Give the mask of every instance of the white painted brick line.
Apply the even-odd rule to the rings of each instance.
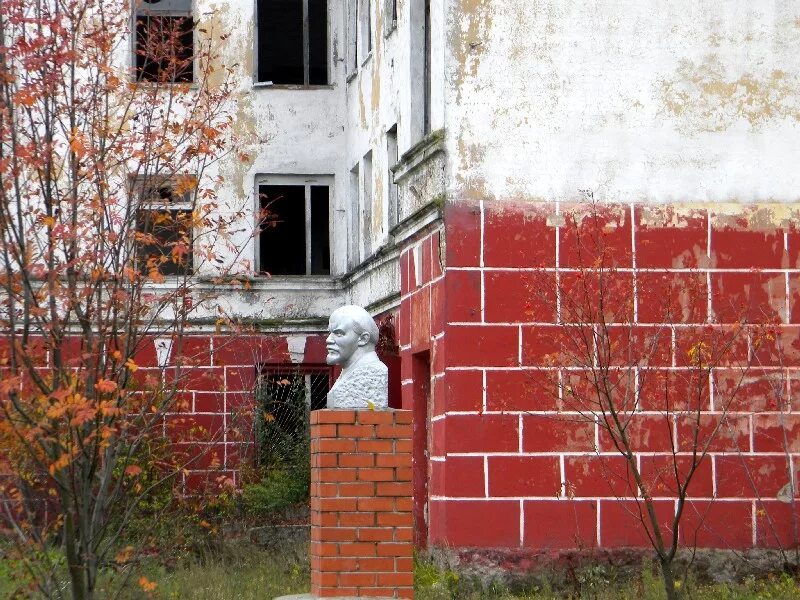
[[[522,414],[520,414],[518,418],[518,452],[521,453],[523,452],[523,423],[524,423]]]
[[[520,515],[519,524],[519,546],[522,548],[524,545],[524,533],[525,529],[524,508],[524,501],[520,499],[519,504]]]
[[[484,250],[485,214],[485,205],[483,200],[479,201],[480,217],[480,245],[479,264],[482,269],[485,265],[484,256]]]
[[[712,484],[712,496],[715,497],[717,496],[717,471],[716,456],[711,456]]]
[[[785,298],[784,323],[789,324],[790,323],[791,313],[790,307],[791,303],[790,286],[789,274],[785,272]]]
[[[552,495],[542,496],[488,496],[490,497],[476,496],[471,497],[457,496],[433,495],[429,498],[433,501],[462,502],[489,501],[496,502],[521,501],[552,502],[559,502],[559,500]],[[615,496],[609,492],[609,495],[603,496],[593,496],[581,497],[577,496],[568,500],[579,502],[598,502],[601,500],[607,500],[616,501],[622,499],[636,500],[636,496]],[[690,501],[697,502],[734,503],[741,503],[743,499],[739,497],[725,498],[718,498],[697,496],[693,496]],[[664,502],[675,502],[675,497],[671,495],[669,496],[652,496],[653,501]]]
[[[713,296],[712,291],[711,272],[706,272],[707,296],[707,322],[712,321],[714,316],[713,310],[712,297]]]
[[[518,364],[522,366],[522,326],[519,326],[518,333]]]
[[[487,403],[487,373],[486,369],[482,369],[482,406],[483,412],[488,412]]]
[[[637,272],[636,249],[636,241],[635,210],[635,206],[632,202],[630,206],[631,230],[631,244],[632,256],[631,254],[633,272],[632,281],[633,287],[632,291],[633,299],[633,319],[634,323],[638,323],[638,283]]]
[[[753,268],[745,268],[727,267],[723,268],[711,267],[700,267],[694,268],[678,267],[663,268],[657,267],[618,267],[613,270],[619,273],[650,273],[661,274],[668,273],[672,274],[719,273],[723,272],[728,273],[753,274]],[[447,268],[448,271],[477,271],[484,270],[488,272],[553,273],[559,272],[564,273],[578,273],[583,271],[578,267],[507,267],[456,266]],[[779,268],[757,268],[757,273],[774,274],[800,274],[800,268]]]
[[[677,332],[676,328],[673,324],[670,329],[671,329],[671,363],[672,367],[677,367]]]
[[[709,381],[708,381],[710,409],[711,413],[715,411],[715,401],[716,403],[715,392],[716,389],[715,384],[715,379],[713,375],[713,370],[710,370],[708,375]]]
[[[756,501],[753,499],[751,507],[751,516],[752,522],[751,526],[752,534],[752,547],[754,548],[756,547],[757,529],[757,520],[756,515],[757,517]]]
[[[489,496],[489,475],[488,460],[488,456],[484,455],[483,459],[484,479],[484,495],[487,499]]]
[[[559,457],[560,476],[561,482],[560,493],[559,498],[566,500],[567,498],[567,486],[565,466],[565,457],[563,453]]]
[[[712,218],[711,214],[707,212],[707,255],[710,260],[712,249]]]
[[[602,547],[601,528],[601,505],[600,500],[596,500],[596,542],[598,547]]]

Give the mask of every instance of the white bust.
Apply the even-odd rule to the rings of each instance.
[[[328,329],[329,334],[326,340],[327,354],[326,362],[330,365],[341,365],[342,372],[327,395],[327,407],[335,409],[369,408],[370,402],[375,409],[388,408],[388,369],[379,359],[375,351],[375,347],[378,340],[378,329],[373,319],[363,308],[353,305],[346,305],[334,311],[330,317]]]

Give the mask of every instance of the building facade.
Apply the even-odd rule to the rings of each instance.
[[[646,533],[634,526],[641,499],[614,444],[583,411],[564,402],[565,382],[577,370],[555,343],[569,324],[570,282],[607,265],[589,252],[583,234],[613,251],[611,276],[620,283],[606,300],[626,311],[605,323],[621,335],[651,340],[646,359],[616,364],[632,378],[638,466],[657,481],[660,463],[692,454],[682,433],[684,413],[645,401],[643,382],[651,372],[667,377],[691,372],[701,335],[734,335],[726,360],[712,365],[699,406],[703,422],[722,423],[692,486],[681,541],[713,548],[796,546],[796,503],[786,499],[800,451],[800,417],[795,409],[800,346],[800,238],[796,225],[800,207],[800,85],[800,2],[678,1],[666,3],[486,0],[198,0],[193,4],[160,0],[150,10],[192,11],[201,26],[227,33],[220,60],[236,67],[236,152],[218,162],[220,204],[249,210],[254,235],[243,235],[231,257],[235,270],[250,277],[249,289],[217,287],[218,301],[226,313],[259,326],[259,335],[234,339],[198,325],[189,341],[203,358],[196,381],[186,387],[192,410],[181,416],[223,429],[265,365],[324,365],[326,316],[339,304],[361,304],[397,334],[390,405],[415,411],[415,514],[418,544],[536,550],[647,545]],[[241,443],[226,438],[218,446],[218,462],[193,474],[222,473],[236,479]],[[668,486],[655,486],[650,501],[667,524],[678,506]],[[737,369],[736,403],[720,408],[729,371]],[[278,225],[258,231],[258,211],[265,207],[278,216]],[[225,389],[204,387],[202,373],[220,377]],[[550,395],[545,375],[554,373],[560,384]],[[160,364],[155,347],[139,364]],[[681,397],[680,387],[662,387]]]

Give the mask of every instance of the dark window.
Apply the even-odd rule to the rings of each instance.
[[[151,208],[153,209],[139,209],[136,214],[137,250],[137,262],[140,272],[145,274],[155,272],[165,275],[190,275],[192,271],[192,260],[191,211],[187,209]]]
[[[328,83],[328,43],[327,0],[258,0],[257,11],[257,26],[258,44],[257,55],[258,65],[256,77],[258,82],[271,82],[277,84],[324,85]]]
[[[329,186],[305,185],[262,185],[257,186],[261,211],[261,224],[259,238],[259,270],[274,275],[330,274],[329,223]]]
[[[135,19],[136,25],[135,54],[136,74],[137,80],[167,83],[171,82],[188,83],[193,81],[194,31],[194,24],[191,13],[191,0],[145,0],[137,6]]]

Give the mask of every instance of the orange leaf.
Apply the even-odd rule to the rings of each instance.
[[[101,379],[94,386],[96,391],[100,393],[110,393],[114,392],[117,388],[116,382],[109,380],[105,379]]]
[[[142,471],[141,467],[137,465],[129,465],[125,470],[125,475],[132,477],[138,476]]]

